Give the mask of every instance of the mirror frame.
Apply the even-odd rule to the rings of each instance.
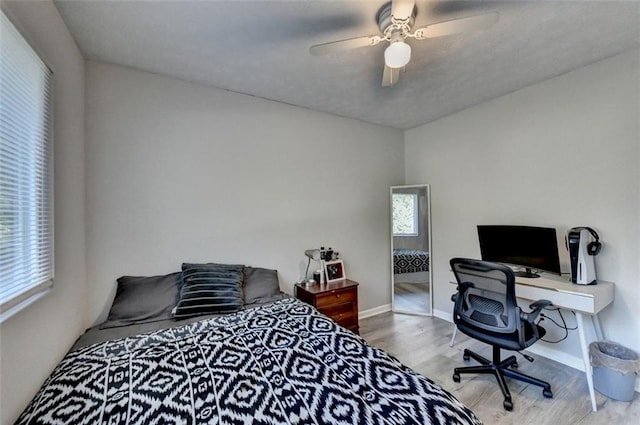
[[[391,311],[395,313],[399,313],[423,316],[433,316],[433,258],[432,254],[431,205],[431,192],[429,184],[416,184],[414,185],[407,185],[391,186],[389,194],[390,205],[389,209],[390,233],[390,269],[391,307]],[[428,297],[429,313],[422,312],[401,310],[396,308],[395,301],[393,255],[394,244],[393,225],[393,205],[392,196],[395,189],[410,189],[413,188],[426,188],[427,204],[426,208],[427,218],[427,222],[429,261],[429,293]]]

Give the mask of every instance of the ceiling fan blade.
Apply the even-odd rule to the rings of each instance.
[[[400,68],[391,68],[385,65],[383,73],[382,84],[383,87],[391,87],[397,83],[399,79],[400,72]]]
[[[392,3],[391,15],[395,18],[399,20],[404,20],[411,17],[413,10],[415,6],[415,0],[393,0]]]
[[[367,36],[348,39],[315,45],[310,48],[310,53],[315,56],[329,54],[362,47],[374,46],[380,43],[384,39],[381,37],[376,35],[374,36]]]
[[[464,32],[486,29],[495,24],[498,20],[499,15],[497,11],[491,13],[452,20],[429,25],[415,30],[414,35],[416,39],[422,39],[438,37],[456,34]]]

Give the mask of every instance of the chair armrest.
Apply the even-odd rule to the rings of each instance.
[[[458,292],[454,293],[451,297],[451,301],[455,303],[459,294],[462,294],[466,292],[469,288],[473,288],[474,284],[470,282],[460,282],[457,287]]]
[[[529,308],[533,310],[540,310],[553,304],[552,303],[552,302],[548,300],[539,300],[529,305]]]
[[[462,310],[462,306],[465,301],[465,295],[468,290],[476,286],[471,282],[458,282],[457,291],[459,292],[454,293],[451,297],[451,299],[454,303],[453,309],[453,313],[454,323],[458,324],[458,320],[459,314]]]
[[[543,309],[553,304],[548,300],[539,300],[529,305],[529,308],[533,310],[531,312],[521,314],[522,319],[527,321],[533,324]]]

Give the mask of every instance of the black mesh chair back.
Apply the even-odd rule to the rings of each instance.
[[[508,267],[499,264],[465,259],[456,259],[450,263],[459,285],[458,292],[463,295],[456,302],[454,309],[456,323],[464,322],[471,326],[497,333],[512,333],[516,331],[519,320],[518,309],[515,296],[515,281],[513,273]]]

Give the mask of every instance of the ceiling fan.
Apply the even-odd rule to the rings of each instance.
[[[381,34],[353,38],[315,45],[310,48],[311,55],[323,55],[357,48],[374,46],[384,41],[390,43],[383,54],[385,62],[382,81],[382,87],[388,87],[393,86],[398,82],[400,70],[405,67],[411,58],[411,46],[404,41],[408,38],[420,40],[456,34],[464,32],[489,28],[498,21],[498,13],[494,12],[483,14],[436,23],[415,29],[413,29],[416,13],[415,0],[393,0],[382,7],[377,14],[376,18]]]

